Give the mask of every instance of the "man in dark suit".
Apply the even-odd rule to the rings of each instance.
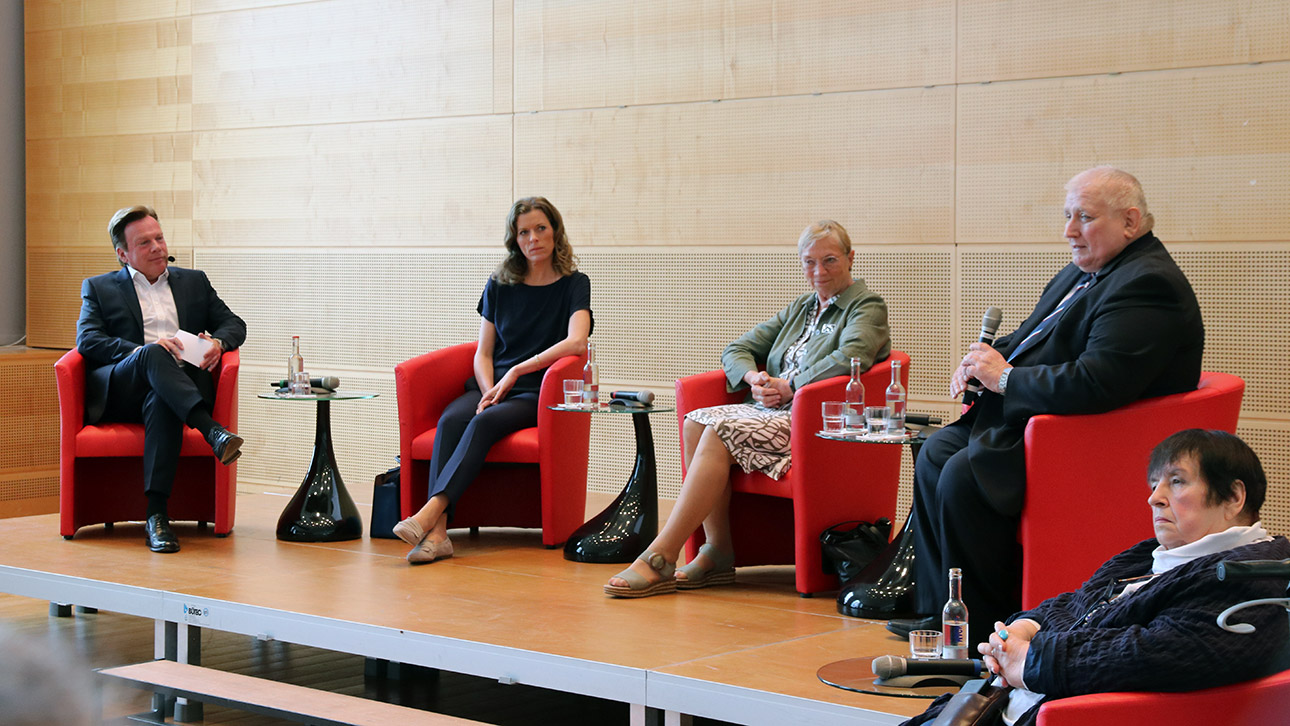
[[[928,626],[939,630],[939,614],[948,597],[947,570],[956,567],[963,570],[963,599],[969,609],[973,644],[983,638],[997,621],[1020,609],[1017,531],[1025,494],[1024,430],[1029,417],[1040,414],[1088,414],[1106,412],[1139,399],[1194,390],[1201,372],[1204,332],[1199,305],[1187,279],[1152,231],[1153,221],[1137,178],[1116,168],[1098,167],[1078,174],[1067,183],[1065,236],[1072,249],[1072,261],[1048,283],[1032,313],[1013,334],[998,338],[993,346],[975,342],[951,377],[950,393],[957,398],[974,377],[984,388],[967,414],[929,438],[916,461],[914,484],[916,608],[926,618],[890,622],[888,628],[899,634]],[[1097,441],[1088,441],[1089,456],[1097,456]]]
[[[221,300],[202,271],[173,267],[155,210],[141,205],[118,210],[109,222],[109,234],[123,269],[87,279],[82,284],[82,307],[77,328],[77,348],[86,361],[86,424],[104,421],[143,422],[145,432],[144,481],[148,504],[145,531],[150,549],[155,552],[177,552],[180,546],[168,522],[167,503],[175,478],[185,423],[201,432],[223,465],[231,464],[240,454],[243,441],[211,418],[215,387],[211,373],[224,353],[244,343],[246,324]],[[184,344],[177,336],[182,329],[212,342],[197,366],[181,361]]]

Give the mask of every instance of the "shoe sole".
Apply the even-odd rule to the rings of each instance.
[[[238,459],[241,454],[240,448],[243,442],[241,437],[235,436],[228,441],[222,454],[220,460],[223,465],[229,465]]]
[[[619,598],[633,599],[676,592],[678,583],[674,580],[665,580],[653,584],[648,587],[634,590],[628,587],[613,586],[608,584],[603,586],[604,592],[608,595]]]
[[[684,579],[677,579],[677,589],[682,590],[692,590],[721,585],[730,585],[735,583],[735,573],[734,569],[717,572],[710,572],[703,578],[698,580]]]

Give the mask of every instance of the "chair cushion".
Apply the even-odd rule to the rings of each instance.
[[[740,492],[785,498],[792,498],[791,478],[793,473],[791,469],[777,481],[758,471],[749,473],[743,471],[737,464],[732,466],[731,475],[732,490]]]
[[[485,461],[492,463],[518,463],[535,464],[539,462],[538,428],[532,427],[515,432],[498,441],[489,451]],[[417,460],[429,460],[432,455],[436,428],[431,428],[413,439],[411,448],[413,458]]]
[[[144,432],[142,424],[112,423],[85,426],[75,436],[76,457],[142,457],[144,447]],[[211,456],[211,449],[199,432],[186,426],[180,456]]]

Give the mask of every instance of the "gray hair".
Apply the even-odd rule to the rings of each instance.
[[[1136,207],[1141,213],[1140,231],[1145,234],[1153,229],[1154,219],[1148,208],[1141,184],[1135,176],[1123,170],[1107,165],[1103,165],[1086,170],[1074,176],[1065,186],[1065,190],[1069,193],[1092,182],[1099,182],[1099,193],[1113,211],[1119,212]]]
[[[843,255],[850,253],[852,248],[851,241],[847,232],[843,226],[835,221],[826,219],[809,225],[802,233],[799,239],[798,246],[799,256],[809,247],[820,240],[829,237],[835,238],[841,246]]]
[[[90,696],[92,689],[87,665],[45,642],[0,629],[0,675],[0,724],[7,726],[39,726],[52,723],[85,726],[93,722]]]

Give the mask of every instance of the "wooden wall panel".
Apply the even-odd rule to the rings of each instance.
[[[509,115],[456,118],[229,131],[199,133],[195,141],[193,171],[195,188],[194,227],[198,246],[378,246],[495,245],[501,240],[502,224],[510,204],[511,122]]]
[[[24,0],[24,17],[25,27],[28,32],[68,27],[77,27],[189,16],[191,0]]]
[[[947,0],[856,2],[837,0],[779,3],[768,0],[732,3],[715,0],[643,0],[615,3],[580,0],[517,0],[515,14],[517,110],[546,110],[773,96],[940,84],[952,82],[953,42],[953,2]]]
[[[957,150],[957,238],[960,243],[1060,241],[1064,182],[1081,170],[1102,162],[1131,170],[1142,182],[1161,237],[1169,241],[1283,241],[1286,237],[1285,201],[1290,195],[1290,115],[1290,62],[1264,65],[960,86],[958,90]]]
[[[727,102],[544,113],[516,116],[516,194],[543,193],[579,223],[577,236],[593,244],[754,245],[794,243],[807,222],[833,215],[847,227],[854,243],[909,242],[947,242],[952,236],[952,88],[936,88]]]
[[[958,0],[959,46],[958,81],[964,83],[1247,63],[1290,59],[1290,5],[1282,0],[1140,0],[1133,2],[1094,0],[1082,2],[1011,0]]]
[[[0,405],[0,496],[0,518],[57,511],[58,477],[58,405],[53,367],[54,363],[62,354],[61,350],[41,351],[19,348],[0,348]]]
[[[193,79],[193,112],[196,129],[272,127],[488,113],[493,111],[493,16],[490,2],[426,3],[401,0],[340,0],[197,16],[193,18],[193,50],[196,72]]]

